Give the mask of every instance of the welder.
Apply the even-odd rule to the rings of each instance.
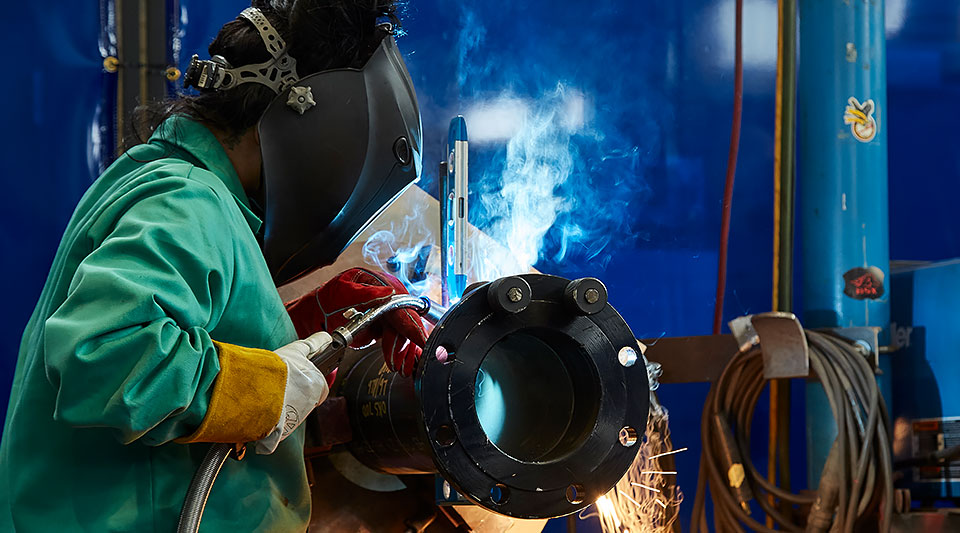
[[[222,28],[209,48],[210,60],[194,57],[184,81],[195,89],[167,102],[141,108],[133,144],[84,194],[66,230],[45,286],[22,341],[0,449],[0,531],[174,531],[189,482],[210,443],[248,443],[253,451],[222,475],[205,508],[203,531],[304,531],[310,517],[310,498],[304,462],[302,421],[328,395],[328,382],[304,355],[331,339],[321,332],[344,324],[346,310],[362,311],[393,294],[405,292],[401,284],[387,275],[360,269],[349,270],[285,308],[275,287],[333,261],[381,210],[420,176],[421,122],[412,84],[395,43],[396,8],[392,0],[258,1]],[[426,338],[418,315],[397,310],[359,343],[381,339],[388,366],[410,375]]]

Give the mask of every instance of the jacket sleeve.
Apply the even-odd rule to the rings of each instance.
[[[179,438],[182,442],[249,442],[266,436],[280,418],[287,367],[273,352],[218,343],[207,333],[215,328],[229,299],[231,282],[243,258],[234,257],[232,214],[227,203],[209,186],[184,178],[160,178],[138,186],[123,196],[123,214],[106,223],[105,237],[79,264],[64,301],[45,323],[44,354],[47,377],[56,390],[55,419],[71,425],[114,428],[124,444],[138,440],[154,446]]]

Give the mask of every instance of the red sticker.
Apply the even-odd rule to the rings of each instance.
[[[857,267],[847,271],[844,275],[844,293],[848,296],[857,300],[874,299],[880,299],[884,294],[884,274],[879,268],[875,267],[864,268],[862,267]]]

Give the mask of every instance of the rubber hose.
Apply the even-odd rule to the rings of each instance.
[[[220,471],[235,447],[233,444],[214,444],[208,451],[194,475],[188,488],[179,519],[177,533],[198,533],[204,509],[215,480]]]
[[[727,272],[727,265],[733,194],[738,154],[739,150],[743,102],[743,65],[742,42],[743,0],[735,0],[735,52],[734,75],[734,98],[730,142],[725,179],[723,198],[721,208],[721,232],[718,253],[718,271],[713,324],[713,334],[718,335],[721,331]]]

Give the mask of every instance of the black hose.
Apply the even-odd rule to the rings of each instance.
[[[233,444],[214,444],[208,451],[194,475],[188,488],[186,497],[180,515],[177,529],[177,533],[197,533],[203,512],[214,482],[218,474],[235,447]]]
[[[708,490],[714,504],[714,523],[717,531],[744,531],[744,527],[766,533],[777,531],[750,516],[749,505],[754,502],[782,531],[801,532],[835,531],[848,533],[879,517],[880,532],[889,532],[893,498],[893,475],[888,432],[889,418],[872,369],[863,356],[846,340],[807,330],[812,373],[822,383],[839,431],[824,468],[816,495],[794,494],[771,483],[752,463],[750,451],[750,432],[756,403],[767,383],[763,376],[762,351],[758,348],[737,354],[726,366],[707,397],[701,423],[703,447],[692,525],[707,532],[704,510]],[[812,508],[808,516],[799,516],[798,509]],[[726,419],[726,424],[716,424],[716,418]]]

